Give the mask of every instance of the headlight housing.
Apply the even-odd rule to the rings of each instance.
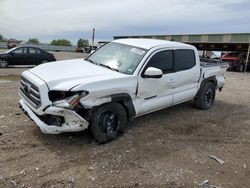
[[[49,97],[52,102],[52,106],[64,108],[71,109],[73,110],[78,104],[81,98],[82,98],[88,95],[88,93],[87,91],[77,92],[71,92],[55,91],[51,91],[51,93],[49,93]]]

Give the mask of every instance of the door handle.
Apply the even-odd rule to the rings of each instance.
[[[198,76],[195,74],[192,75],[193,78]]]
[[[174,83],[176,81],[173,79],[171,79],[166,82],[170,83]]]

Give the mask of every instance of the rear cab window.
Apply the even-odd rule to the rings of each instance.
[[[193,68],[196,64],[195,54],[193,50],[189,49],[176,49],[178,50],[174,50],[174,71],[176,72],[185,70]]]

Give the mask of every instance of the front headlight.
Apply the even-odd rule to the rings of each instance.
[[[81,98],[82,98],[89,94],[87,93],[89,92],[85,91],[81,93],[72,94],[74,95],[64,98],[66,99],[58,100],[52,103],[52,106],[58,107],[65,108],[73,110],[78,104]]]

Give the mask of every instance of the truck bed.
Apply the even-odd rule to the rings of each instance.
[[[222,66],[223,69],[224,67],[230,65],[226,62],[225,62],[217,60],[209,59],[201,58],[200,60],[201,66],[202,68],[209,67],[218,66]]]

